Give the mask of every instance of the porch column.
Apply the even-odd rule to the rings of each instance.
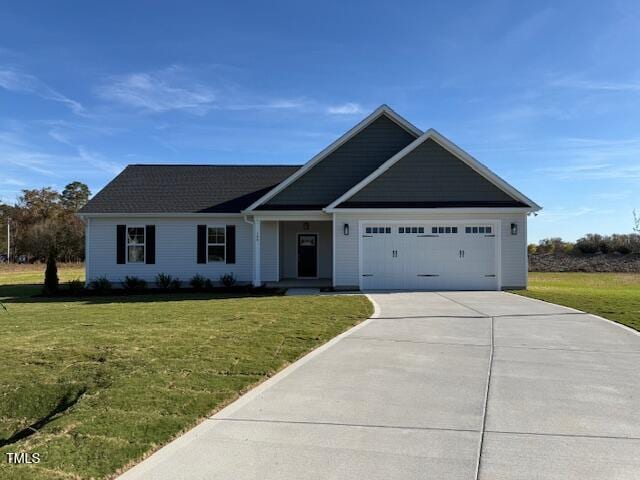
[[[254,246],[254,261],[253,284],[255,287],[259,287],[261,284],[261,274],[260,276],[261,268],[261,258],[260,254],[261,248],[260,238],[261,232],[261,224],[260,220],[254,217],[253,232]]]

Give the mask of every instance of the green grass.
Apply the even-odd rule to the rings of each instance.
[[[108,478],[124,467],[131,465],[299,357],[370,315],[373,307],[364,296],[272,297],[226,297],[207,294],[182,294],[159,296],[65,298],[57,300],[25,297],[40,290],[25,283],[41,278],[41,272],[32,277],[25,272],[0,272],[0,295],[9,312],[0,311],[2,338],[0,342],[0,443],[38,420],[45,419],[38,433],[0,448],[0,478],[33,479]],[[43,460],[38,465],[14,466],[5,463],[5,452],[39,452]],[[71,407],[47,420],[61,403]],[[69,278],[77,278],[77,272],[69,272]]]
[[[0,264],[0,301],[4,297],[8,297],[27,296],[41,293],[44,276],[45,265],[40,264],[14,265]],[[58,264],[58,275],[61,287],[64,288],[64,284],[71,280],[77,279],[84,280],[85,276],[84,267],[82,264]]]
[[[529,287],[527,291],[515,291],[514,293],[571,307],[587,312],[593,313],[636,329],[640,331],[640,274],[614,273],[559,273],[531,272],[529,276]]]

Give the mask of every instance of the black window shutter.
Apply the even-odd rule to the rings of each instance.
[[[155,225],[146,225],[145,230],[145,234],[146,264],[155,264],[155,245],[156,247]]]
[[[202,264],[206,264],[207,254],[207,229],[206,225],[197,225],[197,263]]]
[[[126,264],[126,225],[117,225],[117,242],[116,240],[117,246],[117,264]]]
[[[236,229],[235,225],[226,225],[226,264],[236,264]]]

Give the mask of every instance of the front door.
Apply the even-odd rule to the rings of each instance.
[[[318,277],[317,266],[317,241],[318,237],[317,234],[298,234],[298,277],[316,278]]]

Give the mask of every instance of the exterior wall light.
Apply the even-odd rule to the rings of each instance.
[[[309,229],[309,224],[308,222],[304,222],[303,225],[303,230],[308,231]]]
[[[518,225],[515,223],[511,223],[510,227],[511,231],[511,235],[517,235],[518,231]]]
[[[345,236],[348,236],[349,234],[349,224],[345,223],[343,226],[343,232]]]

